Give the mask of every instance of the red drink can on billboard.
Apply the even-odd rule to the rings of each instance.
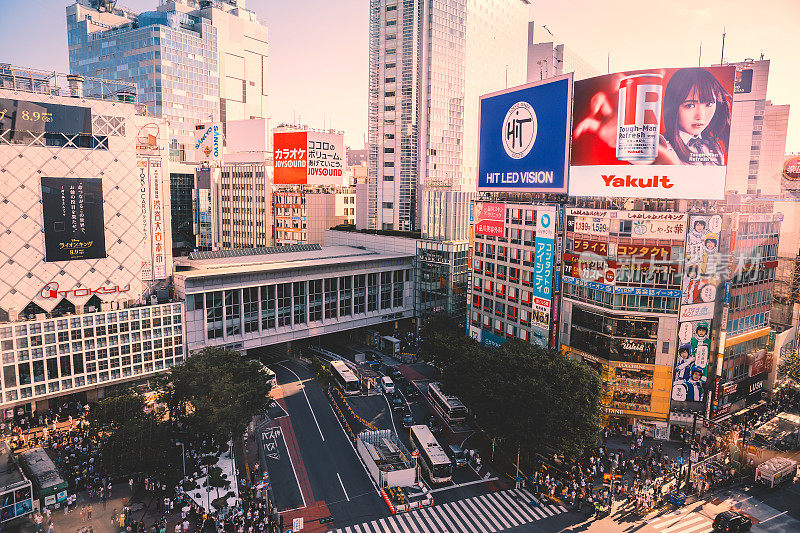
[[[620,80],[619,91],[618,123],[616,153],[617,160],[633,162],[652,163],[658,155],[663,84],[663,74],[648,73],[628,76]]]

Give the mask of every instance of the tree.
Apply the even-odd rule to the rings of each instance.
[[[225,442],[235,435],[241,435],[254,416],[268,409],[270,384],[260,362],[246,359],[237,351],[219,347],[206,347],[195,353],[180,365],[174,367],[161,379],[162,398],[170,409],[171,416],[185,423],[199,433],[214,437],[217,442]]]
[[[121,394],[103,399],[89,413],[90,431],[102,441],[101,464],[106,473],[113,475],[127,475],[132,472],[145,471],[163,481],[171,483],[177,480],[177,472],[173,465],[180,462],[180,458],[171,439],[172,429],[170,424],[162,420],[153,412],[145,411],[145,401],[141,394],[131,391],[126,391]]]
[[[783,357],[778,369],[780,375],[787,377],[793,380],[800,385],[800,351],[795,350]]]
[[[491,348],[480,344],[470,338],[447,317],[439,316],[431,319],[425,328],[421,353],[441,370],[443,388],[460,398],[470,409],[480,427],[489,438],[498,438],[507,443],[508,451],[516,453],[517,447],[532,451],[552,447],[572,457],[577,457],[589,446],[594,445],[599,431],[601,382],[597,373],[584,364],[567,359],[554,350],[543,348],[516,340],[509,340],[499,348]]]

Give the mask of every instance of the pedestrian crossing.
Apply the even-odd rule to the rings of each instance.
[[[713,531],[713,520],[699,513],[682,511],[684,512],[675,512],[649,520],[648,524],[660,533],[708,533]]]
[[[418,509],[369,522],[337,529],[336,533],[493,533],[554,516],[567,511],[562,505],[542,505],[529,491],[522,489],[494,492],[474,497],[425,508]]]

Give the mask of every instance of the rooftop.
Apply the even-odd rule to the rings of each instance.
[[[7,63],[0,63],[0,88],[9,89],[15,91],[45,95],[71,97],[99,100],[109,100],[135,104],[141,116],[146,114],[146,107],[137,103],[137,87],[135,83],[97,78],[89,76],[80,76],[74,77],[67,74],[30,68],[14,66]],[[80,78],[80,87],[78,93],[73,78]]]
[[[26,466],[32,478],[36,479],[40,488],[51,487],[66,483],[61,476],[53,462],[41,446],[24,452],[19,455],[20,459]]]
[[[0,492],[13,488],[17,485],[26,481],[18,465],[13,461],[12,454],[5,442],[0,443]]]
[[[375,251],[347,246],[294,245],[277,247],[193,253],[187,258],[175,258],[175,276],[189,278],[215,277],[225,275],[288,270],[389,259],[414,257],[415,253],[396,253]]]

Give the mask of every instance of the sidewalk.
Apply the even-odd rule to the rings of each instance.
[[[146,496],[138,501],[135,497],[132,501],[128,483],[122,482],[113,485],[112,492],[112,498],[104,504],[96,498],[90,500],[85,491],[78,494],[76,504],[69,513],[65,513],[63,508],[52,511],[51,517],[56,533],[75,533],[84,527],[91,526],[94,533],[118,533],[118,527],[111,522],[115,511],[118,517],[126,505],[130,505],[132,518],[137,521],[144,520],[146,528],[150,528],[155,522],[165,516],[163,511],[159,509],[154,497]],[[4,532],[35,533],[36,529],[32,514],[24,520],[3,528]],[[175,508],[172,513],[166,515],[168,533],[174,531],[174,527],[181,519],[180,508]],[[91,503],[92,509],[92,520],[84,520],[81,515],[81,506]],[[42,531],[47,532],[47,526],[43,524]],[[199,528],[190,527],[190,531],[195,531]]]

